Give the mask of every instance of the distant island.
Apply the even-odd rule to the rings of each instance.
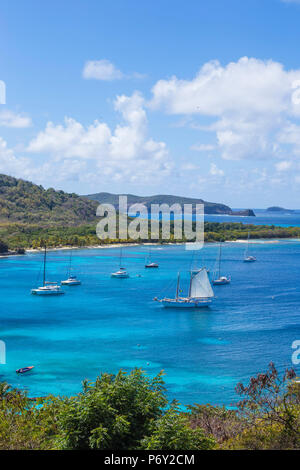
[[[228,206],[221,203],[208,202],[201,199],[169,195],[140,196],[129,194],[116,194],[104,192],[92,194],[82,196],[91,200],[96,201],[99,203],[107,203],[116,206],[119,204],[119,195],[127,196],[128,206],[138,203],[143,204],[150,210],[151,204],[162,204],[164,203],[170,205],[178,203],[182,205],[185,204],[204,204],[204,210],[205,214],[227,215],[238,216],[248,216],[255,217],[253,210],[249,209],[234,211]]]
[[[266,209],[267,212],[273,212],[290,213],[294,213],[294,210],[288,209],[283,208],[278,206],[273,206]]]

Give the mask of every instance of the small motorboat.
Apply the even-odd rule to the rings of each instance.
[[[27,366],[29,367],[24,367],[16,370],[17,375],[18,374],[22,374],[30,371],[35,367],[33,366]]]

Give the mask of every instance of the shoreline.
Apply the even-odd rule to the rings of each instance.
[[[113,248],[145,246],[150,246],[157,247],[185,245],[187,243],[185,242],[155,243],[156,242],[148,242],[144,243],[118,243],[103,245],[71,246],[67,246],[47,248],[47,251],[74,250],[81,249],[106,249]],[[260,243],[261,244],[275,244],[280,243],[283,241],[300,241],[300,237],[299,239],[292,237],[291,238],[267,239],[258,238],[249,240],[249,245],[250,244]],[[248,244],[248,239],[238,239],[236,240],[226,240],[222,243],[231,244]],[[43,248],[39,249],[26,249],[25,252],[30,253],[42,252]],[[210,244],[215,245],[220,243],[217,241],[212,241],[208,242],[205,242],[204,245],[208,245]]]
[[[47,251],[73,250],[82,249],[103,249],[127,247],[146,246],[156,246],[177,245],[182,245],[186,242],[179,242],[165,243],[161,244],[161,243],[148,242],[146,243],[118,243],[102,245],[97,245],[75,246],[70,246],[52,247],[47,248]],[[45,249],[42,248],[36,249],[25,249],[25,253],[36,253],[41,252]]]
[[[148,246],[158,247],[183,245],[187,242],[158,243],[152,242],[147,242],[145,243],[118,243],[102,245],[71,246],[67,246],[51,247],[47,248],[47,251],[65,251],[69,250],[92,249],[108,249],[112,248]],[[290,238],[268,239],[249,239],[249,244],[276,244],[280,243],[284,241],[291,241],[300,242],[300,238]],[[8,258],[12,256],[21,256],[28,253],[38,253],[43,252],[43,248],[29,248],[25,249],[25,253],[6,253],[0,254],[0,258]],[[236,240],[226,240],[222,243],[231,244],[246,244],[248,243],[248,239],[238,239]],[[220,242],[215,241],[211,242],[205,242],[205,245],[210,244],[217,244]]]

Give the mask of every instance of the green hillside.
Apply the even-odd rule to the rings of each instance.
[[[227,204],[208,202],[198,198],[192,198],[170,195],[139,196],[128,194],[124,194],[127,198],[128,206],[138,203],[143,204],[150,210],[151,204],[166,204],[170,205],[178,203],[182,205],[185,204],[204,204],[204,210],[206,214],[223,214],[232,215],[255,216],[254,212],[250,209],[238,211],[233,211]],[[93,194],[85,196],[91,200],[94,200],[100,203],[108,203],[116,206],[119,202],[119,194],[115,194],[104,192]]]
[[[8,249],[13,250],[42,247],[46,243],[48,247],[73,246],[89,246],[115,243],[120,241],[119,239],[100,241],[96,234],[96,225],[100,218],[95,216],[98,201],[52,189],[46,190],[42,187],[26,181],[8,176],[0,175],[0,253],[5,253]],[[205,222],[205,241],[210,242],[241,239],[247,239],[249,230],[252,238],[293,238],[300,237],[300,227],[284,227],[249,225],[238,223],[217,223]],[[176,202],[185,203],[198,202],[203,201],[173,196],[154,196],[147,198],[140,197],[137,202],[136,196],[128,196],[128,203],[141,202],[148,204],[165,202],[171,204]],[[106,193],[99,193],[100,202],[118,203],[117,195],[113,195]],[[221,204],[206,203],[213,204],[216,210],[232,210]],[[171,236],[169,241],[174,241],[174,228],[171,222]],[[134,241],[129,239],[121,242],[130,242]],[[211,209],[206,204],[206,211]],[[107,194],[106,198],[100,195]]]
[[[0,224],[7,223],[21,222],[28,224],[38,224],[44,226],[74,226],[95,221],[97,202],[92,201],[77,195],[73,193],[69,194],[62,191],[57,191],[51,188],[46,190],[43,187],[24,180],[0,174]]]

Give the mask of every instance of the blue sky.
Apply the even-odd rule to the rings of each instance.
[[[266,0],[189,0],[185,2],[176,0],[137,1],[133,0],[66,0],[62,1],[16,0],[2,0],[0,8],[0,79],[6,83],[6,104],[0,104],[0,172],[31,180],[36,183],[82,194],[101,191],[126,192],[148,195],[156,193],[186,195],[229,204],[234,207],[264,207],[276,204],[294,208],[300,207],[300,65],[299,53],[300,33],[300,1]]]

